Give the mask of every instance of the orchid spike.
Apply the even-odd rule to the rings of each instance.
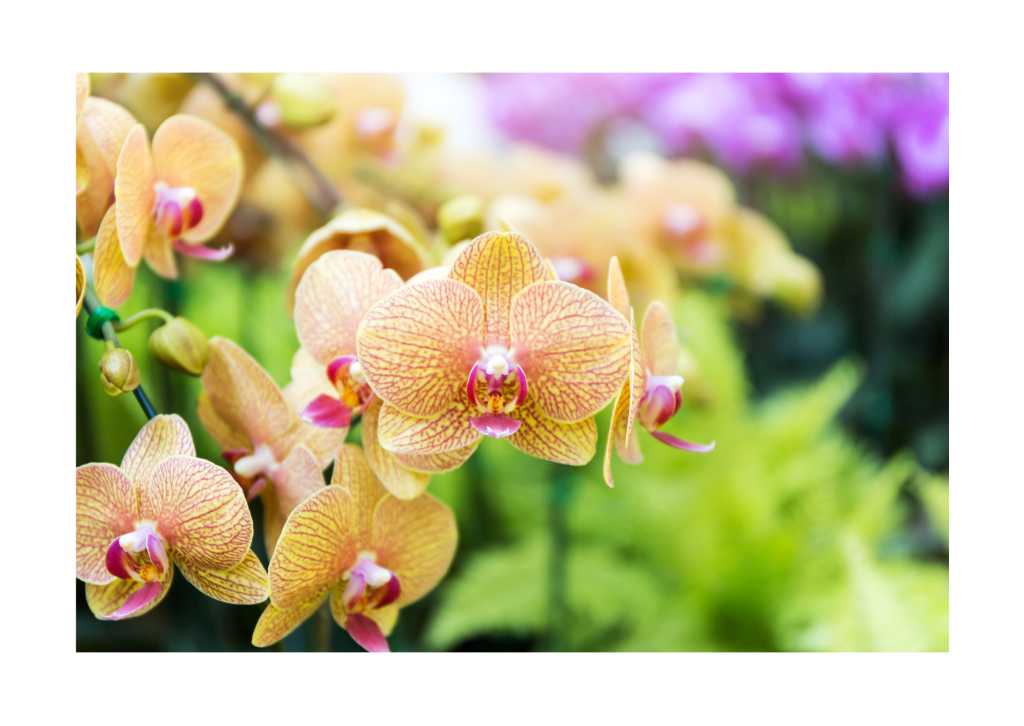
[[[453,514],[449,508],[426,493],[408,502],[390,494],[373,472],[363,452],[352,444],[339,449],[331,485],[315,493],[295,508],[286,523],[269,567],[271,603],[262,615],[253,636],[253,644],[261,648],[273,644],[300,625],[330,595],[330,609],[336,621],[363,647],[372,652],[388,651],[386,639],[396,621],[399,609],[421,598],[437,584],[448,569],[455,552],[457,533]]]
[[[347,434],[347,428],[321,428],[301,421],[297,404],[305,394],[299,385],[289,384],[283,392],[251,356],[230,340],[215,337],[209,340],[209,361],[201,376],[203,388],[197,404],[197,413],[208,433],[221,448],[238,486],[250,500],[260,495],[264,506],[264,537],[268,552],[272,552],[288,514],[301,501],[324,486],[322,473]]]
[[[629,376],[620,393],[613,411],[604,460],[604,479],[609,486],[614,486],[611,463],[613,445],[624,462],[635,464],[642,462],[635,426],[637,422],[659,441],[675,448],[698,453],[708,453],[714,449],[715,441],[708,445],[694,444],[658,430],[674,416],[681,406],[683,377],[676,375],[680,354],[678,336],[675,326],[666,308],[656,300],[649,305],[643,321],[642,340],[638,333],[625,284],[617,258],[611,257],[609,269],[608,290],[611,304],[621,312],[628,310],[631,334]]]
[[[76,576],[86,583],[86,599],[97,618],[115,620],[142,615],[157,605],[166,594],[172,582],[175,567],[199,590],[218,600],[238,604],[259,603],[268,597],[267,573],[250,548],[254,526],[242,492],[224,469],[196,457],[191,435],[185,422],[176,415],[158,415],[145,425],[126,452],[120,467],[99,463],[86,464],[76,470]]]
[[[503,439],[532,456],[578,466],[593,458],[598,434],[592,416],[614,398],[628,370],[629,323],[601,298],[569,283],[553,280],[543,259],[533,245],[519,234],[490,232],[477,238],[457,255],[448,277],[409,284],[384,298],[369,310],[357,334],[357,353],[368,383],[383,402],[377,428],[381,447],[402,455],[431,455],[452,452],[477,443],[485,435]]]

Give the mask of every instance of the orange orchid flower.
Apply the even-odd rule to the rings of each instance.
[[[297,506],[288,519],[269,567],[271,602],[259,620],[251,642],[261,648],[281,640],[315,611],[330,592],[330,609],[337,623],[369,652],[388,652],[387,636],[396,622],[400,608],[417,601],[437,585],[448,569],[456,550],[457,530],[452,511],[427,493],[411,501],[395,498],[381,485],[358,446],[345,445],[338,453],[331,485],[324,487]]]
[[[103,99],[89,96],[88,74],[77,74],[76,85],[77,126],[76,134],[76,215],[79,228],[83,239],[95,237],[104,216],[114,203],[115,181],[119,153],[128,135],[137,122],[129,112],[117,104]]]
[[[478,441],[484,435],[508,439],[514,446],[535,457],[579,466],[594,457],[598,432],[592,416],[614,398],[626,376],[629,363],[629,324],[612,306],[593,293],[566,282],[554,280],[535,247],[518,233],[488,233],[478,237],[457,256],[448,277],[424,280],[395,291],[369,310],[357,333],[357,351],[362,370],[373,391],[384,401],[378,421],[378,438],[383,448],[398,454],[436,454],[455,451]]]
[[[173,251],[209,260],[224,260],[232,253],[233,247],[216,250],[202,246],[222,228],[241,193],[243,162],[238,146],[232,138],[204,120],[180,113],[164,121],[154,135],[151,149],[144,126],[137,124],[129,131],[118,156],[114,188],[116,201],[112,211],[108,210],[99,228],[95,252],[95,283],[97,294],[105,305],[116,306],[126,301],[134,280],[135,269],[142,258],[160,276],[173,279],[179,274]]]
[[[172,583],[175,565],[197,589],[213,598],[237,605],[263,602],[268,596],[267,572],[250,549],[254,526],[243,495],[226,470],[196,457],[192,439],[186,423],[176,415],[157,415],[143,427],[126,453],[120,467],[103,463],[90,463],[76,469],[76,576],[85,582],[88,606],[98,618],[115,620],[142,615],[162,601]]]
[[[629,313],[631,338],[629,376],[620,393],[613,411],[604,460],[604,476],[608,486],[614,486],[611,470],[611,459],[613,444],[623,460],[634,465],[642,460],[634,424],[638,421],[656,439],[674,448],[706,454],[714,449],[715,441],[708,445],[694,444],[657,430],[679,411],[682,402],[681,387],[684,381],[677,373],[680,353],[678,335],[672,319],[664,305],[655,300],[648,307],[643,321],[642,340],[638,333],[623,276],[617,258],[613,257],[609,267],[608,286],[610,303],[622,314]]]
[[[381,448],[375,435],[381,404],[369,386],[356,353],[356,333],[367,311],[382,298],[402,287],[402,280],[395,271],[383,268],[380,260],[369,254],[348,250],[329,251],[308,267],[296,292],[295,319],[297,333],[302,346],[293,363],[292,373],[296,388],[306,396],[299,413],[304,421],[319,427],[347,429],[354,414],[363,414],[363,442],[371,467],[392,493],[400,498],[412,498],[419,495],[429,483],[430,475],[457,468],[475,451],[477,443],[443,454],[419,455],[393,454]]]
[[[262,495],[264,514],[264,534],[268,552],[272,552],[288,515],[297,504],[323,484],[322,472],[344,440],[347,430],[319,428],[300,422],[294,397],[295,388],[288,386],[283,393],[257,362],[236,344],[224,338],[216,337],[209,340],[209,361],[201,376],[203,390],[198,399],[197,414],[212,439],[223,449],[223,455],[233,469],[233,475],[249,501]]]

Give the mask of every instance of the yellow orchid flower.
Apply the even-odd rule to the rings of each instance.
[[[88,95],[88,74],[78,74],[76,85],[76,101],[78,120],[76,131],[76,217],[83,240],[96,236],[104,216],[114,203],[115,180],[119,154],[128,135],[137,122],[127,110],[115,103]]]
[[[581,466],[595,454],[597,434],[593,416],[615,396],[629,371],[629,326],[623,316],[597,295],[571,284],[554,280],[537,249],[518,233],[489,233],[478,237],[457,256],[448,277],[409,284],[386,297],[369,310],[357,332],[357,352],[362,371],[373,391],[384,401],[377,424],[380,445],[398,454],[436,454],[455,451],[478,441],[484,435],[504,439],[534,457]]]
[[[243,175],[243,161],[237,145],[232,138],[204,120],[179,113],[164,121],[154,135],[151,149],[144,126],[138,124],[129,130],[118,157],[114,188],[116,203],[104,216],[97,235],[94,270],[96,291],[104,305],[115,307],[126,300],[133,284],[135,269],[142,258],[160,276],[173,279],[179,274],[173,252],[211,260],[225,260],[233,251],[232,246],[219,250],[204,247],[202,243],[212,238],[226,222],[240,195]]]
[[[377,439],[376,428],[381,405],[368,384],[356,354],[356,332],[367,311],[382,298],[402,287],[402,280],[394,270],[382,268],[381,261],[369,254],[348,250],[334,250],[326,253],[308,267],[296,292],[295,323],[301,347],[293,362],[292,373],[296,388],[306,397],[301,403],[300,414],[304,422],[324,428],[347,429],[353,414],[363,414],[363,442],[371,467],[389,490],[400,498],[414,498],[426,488],[431,474],[448,471],[461,465],[476,448],[476,442],[456,451],[441,454],[413,455],[393,454],[382,449]]]
[[[614,445],[623,461],[634,465],[643,461],[634,424],[638,421],[656,439],[674,448],[706,454],[714,449],[715,441],[708,445],[694,444],[657,430],[675,415],[682,403],[681,389],[684,379],[677,374],[680,355],[678,335],[673,321],[664,305],[656,300],[649,305],[644,317],[641,338],[638,333],[628,293],[617,258],[613,257],[609,267],[608,286],[610,303],[624,316],[628,311],[630,322],[630,353],[629,378],[623,386],[614,408],[606,448],[603,470],[606,484],[614,486],[611,468],[611,456]]]
[[[236,344],[224,338],[214,337],[208,341],[209,360],[201,376],[203,390],[197,402],[197,413],[208,433],[223,450],[223,455],[232,467],[236,481],[250,501],[257,496],[262,496],[264,515],[264,534],[268,554],[273,551],[287,516],[297,504],[323,484],[322,472],[344,440],[347,429],[318,428],[302,422],[298,415],[294,388],[286,387],[283,393],[257,362]]]
[[[394,497],[380,484],[358,446],[345,445],[338,453],[331,485],[319,490],[295,508],[288,519],[269,567],[271,602],[259,620],[251,642],[261,648],[281,640],[315,611],[330,592],[330,609],[336,621],[359,645],[372,652],[388,652],[386,638],[396,622],[399,609],[423,597],[440,581],[448,569],[456,550],[457,532],[454,516],[448,507],[426,493],[410,502]]]
[[[235,604],[260,603],[268,597],[267,573],[250,549],[254,526],[243,495],[226,470],[196,457],[191,435],[185,422],[176,415],[158,415],[145,425],[126,452],[120,467],[102,463],[89,463],[76,469],[76,576],[86,583],[87,604],[98,618],[115,620],[142,615],[157,605],[171,587],[175,565],[190,583],[212,598]]]

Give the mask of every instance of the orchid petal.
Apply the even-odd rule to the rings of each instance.
[[[327,594],[327,587],[313,592],[290,609],[279,608],[271,603],[267,605],[256,626],[251,643],[257,647],[266,647],[279,641],[293,631],[313,613],[318,609]]]
[[[143,491],[141,517],[156,522],[158,531],[174,558],[195,568],[221,571],[230,569],[244,560],[252,541],[253,524],[242,490],[227,471],[205,460],[184,456],[173,456],[163,460],[153,471],[148,487]]]
[[[142,581],[139,572],[140,568],[137,563],[121,546],[119,537],[111,541],[107,548],[105,559],[106,568],[110,574],[119,579]]]
[[[207,432],[213,440],[224,452],[225,456],[230,452],[239,452],[235,459],[246,455],[253,449],[253,444],[244,433],[234,428],[219,417],[205,391],[201,391],[198,396],[196,411],[200,421]],[[233,467],[234,461],[228,460]]]
[[[133,594],[141,590],[147,585],[161,585],[160,590],[155,597],[133,612],[122,617],[138,617],[147,613],[162,601],[167,594],[173,581],[174,567],[169,567],[166,573],[159,583],[143,583],[133,580],[116,579],[108,584],[104,585],[89,583],[85,585],[86,600],[90,609],[97,618],[105,620],[111,615],[119,610]]]
[[[701,445],[688,442],[666,433],[659,431],[652,431],[650,434],[660,441],[674,448],[699,453],[707,453],[712,451],[715,447],[715,441],[708,445]]]
[[[85,274],[80,258],[76,255],[76,319],[80,312],[83,303],[87,285],[86,283]]]
[[[675,395],[667,386],[658,385],[646,394],[646,398],[641,415],[641,421],[644,428],[653,433],[658,428],[671,419],[677,409]]]
[[[176,563],[182,574],[192,585],[208,596],[220,601],[242,605],[262,602],[269,597],[269,586],[267,572],[254,553],[250,550],[239,564],[225,571],[216,571],[193,566],[178,559]]]
[[[654,301],[648,307],[644,317],[642,328],[642,342],[643,358],[650,373],[657,376],[668,375],[676,375],[679,357],[679,343],[676,327],[666,307],[658,301]]]
[[[369,652],[390,652],[386,639],[379,627],[373,620],[362,614],[349,614],[346,623],[346,629],[349,634],[358,644]]]
[[[256,479],[245,494],[246,501],[250,503],[256,499],[266,488],[268,484],[268,480],[263,476]],[[237,476],[233,477],[237,480]]]
[[[643,396],[646,391],[647,377],[645,362],[632,308],[630,308],[630,348],[629,379],[627,383],[629,390],[629,406],[626,418],[626,424],[624,435],[627,439],[632,436],[636,414],[640,407]]]
[[[466,388],[467,397],[471,405],[475,407],[478,406],[478,399],[476,391],[478,380],[478,374],[480,366],[479,362],[473,364],[473,366],[467,379]]]
[[[511,329],[513,344],[511,355],[530,375],[532,397],[547,417],[560,422],[573,422],[587,418],[603,408],[619,391],[628,373],[630,328],[628,322],[608,303],[593,293],[569,283],[551,281],[532,285],[518,294],[512,302]]]
[[[131,593],[119,609],[110,615],[104,617],[107,619],[114,620],[118,620],[131,615],[154,600],[158,597],[163,588],[162,584],[158,582],[147,583],[138,590]]]
[[[300,416],[303,422],[322,428],[347,429],[351,423],[352,411],[337,398],[326,394],[321,394],[300,410]]]
[[[380,444],[378,438],[378,423],[382,402],[377,398],[363,414],[361,427],[363,449],[370,467],[389,492],[402,499],[412,499],[420,495],[429,485],[430,475],[409,470],[400,464],[396,455],[384,449]]]
[[[124,260],[116,226],[115,209],[112,205],[107,211],[97,233],[93,264],[93,283],[100,302],[107,307],[118,307],[127,301],[133,287],[135,278],[135,269]]]
[[[151,231],[154,205],[156,197],[155,185],[156,179],[148,138],[144,126],[138,123],[129,132],[120,151],[117,162],[117,174],[114,185],[116,201],[118,235],[125,260],[132,268],[139,263]]]
[[[276,487],[270,482],[261,493],[264,516],[263,520],[264,542],[268,556],[272,557],[289,515],[283,511],[278,500]]]
[[[353,573],[350,577],[346,585],[342,595],[344,604],[346,610],[351,610],[362,598],[364,594],[366,585],[364,575],[357,573]]]
[[[76,125],[81,122],[86,99],[90,93],[90,81],[88,73],[76,73],[76,85],[75,89],[76,103]]]
[[[153,162],[158,178],[170,187],[192,187],[203,208],[202,217],[198,224],[182,233],[181,238],[187,243],[201,243],[213,237],[226,222],[241,193],[243,174],[243,161],[237,144],[230,136],[206,121],[194,116],[179,114],[165,120],[154,134],[152,148]]]
[[[376,604],[376,609],[384,608],[391,604],[396,602],[400,598],[402,590],[401,584],[398,576],[392,573],[392,577],[383,585],[384,589],[384,594]]]
[[[274,480],[274,486],[281,512],[287,517],[301,502],[325,486],[322,471],[316,459],[310,449],[303,445],[295,447],[282,464]]]
[[[353,543],[359,552],[371,549],[373,533],[373,513],[377,503],[389,494],[371,468],[364,453],[359,447],[352,444],[347,444],[339,449],[335,463],[331,486],[346,489],[350,495],[352,506],[347,524]]]
[[[522,236],[513,232],[504,233],[490,232],[479,236],[462,251],[452,264],[451,278],[467,284],[477,292],[482,302],[484,322],[484,346],[510,347],[510,312],[513,300],[519,292],[534,282],[552,280],[542,257],[535,247]]]
[[[118,467],[103,463],[91,463],[76,469],[76,576],[85,582],[101,585],[111,582],[115,577],[107,570],[106,559],[107,548],[112,540],[135,529],[135,522],[138,517],[138,504],[136,490],[131,480]]]
[[[337,357],[351,355],[356,352],[356,332],[367,311],[382,298],[402,287],[402,280],[394,270],[383,270],[380,260],[371,255],[348,250],[329,251],[313,263],[303,276],[296,292],[295,315],[296,332],[303,347],[322,364],[327,364]]]
[[[166,279],[178,279],[178,269],[172,243],[168,238],[151,228],[145,242],[143,257],[147,264],[157,275]]]
[[[172,248],[176,251],[187,256],[204,260],[217,262],[227,260],[233,255],[235,248],[234,243],[229,243],[224,247],[214,249],[201,245],[193,245],[177,241],[172,243]]]
[[[392,454],[399,464],[410,471],[431,474],[443,473],[457,469],[476,451],[482,439],[478,439],[472,443],[455,450],[434,454],[404,454],[396,453]]]
[[[363,615],[376,623],[382,634],[386,637],[390,635],[398,619],[399,608],[393,603],[386,606],[381,606],[365,611]],[[339,626],[345,629],[349,616],[344,609],[344,586],[341,582],[331,588],[330,607],[332,615]]]
[[[630,317],[631,307],[628,292],[618,258],[614,256],[610,259],[607,286],[608,301],[623,317],[628,319]]]
[[[481,433],[492,438],[497,439],[503,438],[513,434],[518,431],[522,423],[521,419],[513,418],[504,414],[493,414],[489,413],[476,417],[470,418],[470,422],[475,429]]]
[[[277,444],[286,457],[295,446],[304,445],[312,452],[322,470],[327,467],[346,437],[348,429],[324,428],[301,422],[283,435]],[[323,367],[316,363],[318,370],[314,373],[309,369],[294,367],[294,360],[298,360],[304,349],[300,348],[293,361],[293,377],[297,371],[301,379],[290,383],[283,389],[282,393],[290,409],[297,411],[310,401],[323,393],[337,395],[335,387],[327,380]]]
[[[557,422],[545,416],[531,395],[524,404],[509,414],[524,421],[519,430],[507,439],[512,445],[531,456],[555,462],[573,465],[583,465],[590,461],[596,452],[597,430],[593,417],[569,424]]]
[[[147,538],[147,552],[153,565],[157,568],[158,573],[161,578],[170,566],[170,562],[168,556],[161,540],[159,537],[151,534]]]
[[[142,490],[148,486],[154,468],[165,459],[171,456],[195,457],[195,450],[191,434],[185,421],[177,414],[170,415],[157,415],[143,426],[124,455],[121,464],[121,470]]]
[[[391,452],[401,454],[435,454],[458,450],[477,442],[482,435],[470,424],[470,419],[479,414],[478,410],[469,406],[465,391],[460,389],[459,393],[446,409],[436,416],[423,418],[408,415],[392,405],[385,403],[381,410],[378,423],[378,436],[381,446]]]
[[[357,335],[357,353],[365,375],[375,393],[396,408],[412,416],[434,416],[445,410],[455,397],[456,390],[464,387],[466,374],[482,353],[480,338],[483,322],[483,306],[475,290],[462,283],[444,277],[400,289],[380,301],[367,312]]]
[[[380,499],[373,514],[373,550],[377,556],[376,564],[393,572],[401,584],[401,592],[395,603],[399,608],[416,601],[436,586],[450,566],[457,545],[457,530],[454,516],[450,508],[429,494],[424,494],[413,500],[405,501],[389,496]]]
[[[88,185],[90,174],[88,162],[82,150],[80,145],[76,144],[76,197],[84,191]]]
[[[349,367],[358,360],[355,355],[341,355],[330,360],[327,366],[327,377],[333,386],[337,384],[339,374],[342,368]]]
[[[114,193],[118,154],[136,121],[127,110],[115,103],[94,97],[85,98],[81,120],[76,133],[77,149],[81,153],[89,172],[89,182],[76,196],[76,210],[84,238],[94,236],[106,211],[114,202]]]

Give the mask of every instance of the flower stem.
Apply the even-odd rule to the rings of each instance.
[[[76,245],[76,254],[80,255],[91,252],[94,250],[96,242],[96,237],[94,237],[81,243]]]
[[[568,625],[568,612],[565,593],[566,575],[566,565],[569,547],[569,536],[567,522],[567,511],[572,492],[574,473],[571,466],[556,463],[550,491],[549,508],[549,529],[551,538],[548,594],[549,598],[549,616],[547,644],[547,650],[558,652],[566,650],[566,629]]]
[[[158,308],[150,308],[139,312],[122,321],[113,323],[116,332],[122,332],[129,329],[143,320],[153,318],[161,318],[165,323],[171,321],[174,317],[168,312]]]
[[[306,173],[304,178],[294,173],[297,183],[309,202],[325,218],[329,217],[342,201],[334,187],[305,155],[287,139],[257,121],[252,112],[241,97],[231,91],[214,73],[192,73],[194,79],[207,83],[221,98],[230,111],[236,115],[245,125],[250,133],[266,154],[279,158],[292,169],[297,166]]]

